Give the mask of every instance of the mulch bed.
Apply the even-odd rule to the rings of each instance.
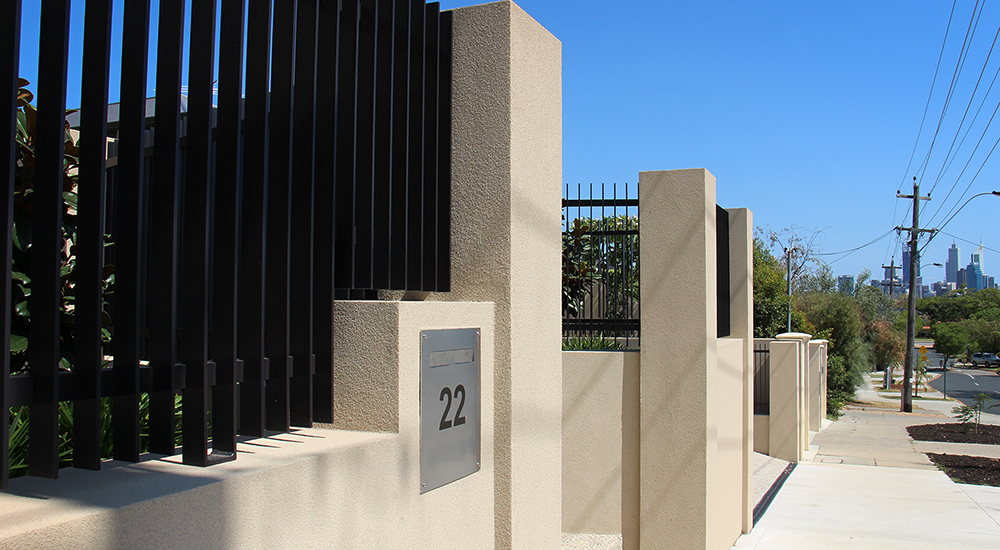
[[[960,483],[1000,487],[1000,459],[984,457],[930,453],[926,453],[933,463],[941,469],[954,481]]]
[[[960,423],[941,423],[909,426],[905,429],[914,440],[944,442],[990,444],[1000,444],[1000,425],[980,424],[978,431],[972,426],[967,426]]]

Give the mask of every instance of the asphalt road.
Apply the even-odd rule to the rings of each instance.
[[[961,367],[953,367],[940,377],[930,383],[930,386],[941,392],[947,387],[947,396],[957,399],[968,406],[974,404],[975,396],[981,393],[985,393],[991,397],[985,406],[1000,403],[1000,376],[990,371]],[[984,409],[983,413],[1000,414],[1000,405],[992,410]],[[932,368],[929,373],[933,375],[942,373],[940,368]]]

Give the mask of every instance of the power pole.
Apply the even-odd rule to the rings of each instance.
[[[911,228],[896,227],[897,230],[910,232],[910,270],[907,323],[907,340],[904,367],[903,389],[901,396],[901,412],[912,413],[912,384],[911,380],[913,373],[913,352],[915,341],[916,301],[916,274],[919,270],[918,245],[919,235],[924,232],[930,232],[934,230],[919,229],[919,204],[921,200],[930,200],[930,197],[920,197],[916,176],[913,180],[913,195],[903,195],[897,192],[897,198],[913,199],[913,223]]]
[[[888,285],[884,282],[880,284],[883,287],[888,286],[890,290],[889,294],[892,301],[894,298],[895,276],[895,270],[902,268],[899,266],[895,266],[893,257],[890,266],[882,266],[883,269],[889,269],[890,276]],[[887,390],[891,389],[892,375],[892,365],[886,364],[884,374],[883,389]]]

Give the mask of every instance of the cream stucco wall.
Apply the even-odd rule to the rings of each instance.
[[[799,342],[792,340],[772,340],[769,345],[770,353],[769,363],[770,389],[769,442],[768,447],[770,456],[797,463],[803,457],[801,423],[803,416],[801,395],[801,382]]]
[[[741,412],[742,424],[742,529],[745,534],[752,529],[754,501],[753,495],[754,445],[754,422],[753,405],[754,385],[753,350],[753,216],[751,211],[745,208],[728,209],[730,233],[730,337],[743,339],[742,392]]]
[[[561,545],[561,282],[561,204],[562,166],[561,43],[511,1],[454,9],[453,123],[452,292],[427,297],[431,300],[491,301],[496,304],[495,440],[496,456],[495,489],[497,548],[554,549]]]
[[[717,549],[729,548],[742,531],[742,436],[744,419],[742,409],[744,352],[741,341],[727,342],[721,369],[718,352],[716,296],[716,229],[715,178],[705,169],[640,172],[639,193],[644,223],[640,225],[643,338],[641,347],[640,434],[640,548]],[[730,412],[725,422],[718,411]]]
[[[562,494],[563,510],[562,529],[564,533],[623,533],[625,549],[638,547],[638,505],[638,416],[639,352],[611,352],[567,351],[563,354],[563,421]]]
[[[12,479],[10,492],[0,494],[0,547],[5,549],[210,548],[230,549],[331,548],[369,548],[409,550],[415,548],[492,549],[494,545],[493,468],[493,305],[489,303],[398,303],[350,302],[337,304],[338,335],[337,376],[340,383],[368,380],[381,390],[388,390],[385,380],[396,380],[389,395],[357,400],[352,403],[372,416],[395,416],[399,433],[370,433],[329,429],[303,429],[262,439],[240,440],[238,460],[205,468],[180,465],[180,456],[147,459],[137,464],[110,463],[100,472],[64,469],[58,481],[35,478]],[[481,327],[482,440],[481,471],[420,495],[419,357],[421,329]],[[371,350],[391,349],[395,361],[372,360]],[[369,427],[380,430],[389,424],[373,417]]]

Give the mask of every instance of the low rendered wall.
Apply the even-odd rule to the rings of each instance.
[[[76,549],[141,548],[218,548],[223,549],[336,548],[411,549],[415,548],[494,549],[493,380],[493,304],[485,303],[352,302],[337,305],[337,381],[354,380],[360,392],[368,380],[375,389],[353,403],[371,415],[369,427],[377,431],[396,423],[391,433],[370,433],[330,429],[306,429],[262,439],[240,441],[238,460],[206,468],[180,465],[180,456],[147,458],[138,464],[110,463],[100,472],[64,468],[58,481],[36,478],[12,479],[10,492],[0,493],[0,549],[72,548]],[[420,329],[481,327],[481,471],[420,495],[420,423],[419,404]],[[367,345],[375,338],[389,354],[371,356]],[[371,333],[371,326],[387,327],[387,333]],[[394,394],[388,400],[379,392]]]
[[[625,549],[638,547],[638,432],[639,352],[626,352],[563,351],[563,376],[562,529],[564,533],[622,533]]]
[[[711,377],[709,406],[710,420],[708,442],[709,471],[714,473],[708,477],[708,531],[709,537],[707,548],[725,548],[732,545],[742,532],[743,490],[743,404],[744,340],[740,338],[720,338],[717,342],[718,367]]]
[[[768,415],[754,415],[754,435],[753,448],[754,452],[769,455],[770,424]]]

